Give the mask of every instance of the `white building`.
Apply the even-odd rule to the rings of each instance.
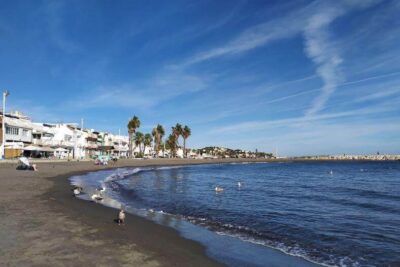
[[[71,123],[59,123],[55,124],[47,123],[33,123],[29,118],[18,112],[7,114],[4,119],[5,123],[5,140],[6,154],[7,158],[16,158],[24,153],[28,156],[48,157],[51,156],[62,159],[70,158],[79,159],[94,157],[98,155],[107,155],[121,157],[127,157],[128,151],[128,136],[116,135],[104,132],[98,132],[92,129],[80,129],[77,124]],[[145,152],[147,154],[153,153],[148,147]],[[3,117],[0,112],[0,126]],[[3,145],[2,135],[0,141],[1,145]]]
[[[86,157],[86,150],[88,133],[82,130],[73,124],[54,124],[38,123],[34,123],[33,130],[33,143],[40,146],[45,147],[49,147],[55,149],[54,157],[63,159],[67,158],[82,159]]]
[[[6,147],[7,143],[20,142],[27,144],[32,143],[32,124],[31,120],[27,117],[18,112],[14,112],[16,113],[6,115],[4,121],[5,119],[5,131]]]
[[[30,119],[22,114],[18,112],[13,112],[15,113],[7,114],[4,117],[1,113],[0,124],[0,128],[1,132],[3,131],[2,126],[3,118],[5,125],[5,140],[2,140],[2,133],[0,136],[1,148],[5,148],[5,158],[14,158],[19,156],[23,153],[23,146],[31,144],[32,140],[32,123]],[[4,155],[2,155],[4,149],[0,149],[0,157],[2,158]]]
[[[114,155],[120,157],[126,158],[128,155],[129,145],[129,140],[128,136],[116,135],[114,136],[112,136],[114,151]]]

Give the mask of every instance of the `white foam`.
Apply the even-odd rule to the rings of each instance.
[[[120,180],[126,178],[126,177],[139,172],[143,170],[142,168],[134,168],[134,169],[123,171],[125,172],[119,173],[117,168],[116,172],[106,177],[104,180],[105,184],[107,182],[118,180]]]
[[[174,169],[183,168],[186,166],[177,165],[175,166],[165,166],[153,168],[156,170],[163,170]]]

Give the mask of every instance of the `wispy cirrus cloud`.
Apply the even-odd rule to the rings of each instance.
[[[200,91],[206,88],[207,80],[197,75],[193,75],[177,70],[167,70],[167,69],[140,85],[132,83],[119,84],[115,85],[100,86],[89,92],[89,94],[79,97],[81,98],[78,102],[74,101],[68,104],[80,109],[85,109],[101,107],[105,107],[140,108],[142,109],[151,108],[164,101],[183,95]]]
[[[376,114],[395,111],[399,109],[397,101],[395,102],[390,102],[385,105],[382,105],[374,107],[363,108],[345,111],[341,112],[329,113],[317,115],[303,116],[281,119],[276,120],[256,121],[249,121],[225,126],[212,129],[208,133],[215,134],[219,133],[236,132],[249,132],[274,128],[283,127],[289,127],[299,125],[303,125],[312,122],[323,121],[327,121],[342,118],[346,118],[362,117],[366,115]]]
[[[317,73],[323,81],[324,85],[322,86],[320,95],[316,98],[314,100],[311,108],[306,111],[306,117],[315,114],[323,108],[323,106],[342,79],[340,72],[338,71],[338,67],[343,61],[335,47],[331,44],[329,34],[327,28],[331,22],[344,13],[344,9],[337,7],[329,7],[314,15],[310,18],[304,31],[305,43],[305,49],[308,56],[317,66]]]
[[[300,33],[303,27],[302,22],[306,20],[307,16],[312,13],[314,7],[313,3],[289,14],[283,18],[273,20],[253,26],[245,30],[233,39],[219,46],[196,53],[191,57],[184,61],[183,66],[191,66],[189,65],[200,63],[204,61],[213,59],[224,56],[239,54],[256,48],[277,40],[287,38]]]
[[[198,53],[187,59],[180,67],[185,67],[203,62],[209,60],[225,56],[240,54],[268,44],[274,41],[292,37],[298,35],[302,35],[305,41],[305,50],[306,54],[317,66],[316,73],[322,81],[321,93],[313,100],[310,107],[304,114],[308,116],[318,113],[324,106],[339,84],[343,83],[344,79],[339,68],[343,60],[340,52],[331,36],[329,30],[330,24],[340,17],[356,9],[360,9],[369,7],[381,1],[378,0],[369,0],[365,1],[353,0],[342,0],[344,1],[331,2],[315,1],[310,4],[296,10],[283,17],[253,26],[244,31],[236,37],[224,44]]]
[[[344,77],[340,70],[340,66],[343,61],[343,59],[337,45],[332,39],[330,35],[329,28],[330,24],[338,18],[355,9],[360,8],[366,8],[380,1],[368,1],[348,0],[343,2],[342,5],[331,5],[325,6],[315,14],[312,15],[309,19],[304,30],[305,48],[306,53],[311,60],[317,65],[317,73],[323,82],[323,86],[321,88],[321,93],[314,99],[310,108],[305,113],[306,116],[314,115],[323,109],[325,104],[336,89],[338,85],[344,81]]]

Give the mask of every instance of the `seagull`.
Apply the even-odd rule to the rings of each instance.
[[[106,188],[102,186],[96,189],[96,190],[101,193],[105,192]]]
[[[74,195],[76,196],[80,194],[81,192],[82,191],[78,188],[74,188],[73,191]]]
[[[216,192],[221,192],[225,190],[222,188],[222,187],[216,186],[215,189]]]
[[[124,224],[125,218],[126,217],[125,213],[123,209],[121,209],[118,216],[118,223],[119,225]]]
[[[79,195],[82,191],[82,188],[78,186],[74,186],[74,188],[72,189],[74,196],[75,196]]]
[[[242,185],[240,181],[237,183],[238,187],[241,187]]]
[[[91,199],[95,201],[99,201],[103,200],[103,196],[102,198],[101,194],[93,194],[91,197]]]

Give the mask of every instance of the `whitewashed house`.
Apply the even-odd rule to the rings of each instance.
[[[11,114],[7,114],[4,119],[5,123],[5,131],[6,147],[7,143],[20,142],[27,144],[32,144],[32,124],[31,119],[18,112],[16,112]]]
[[[32,123],[30,119],[19,112],[13,112],[15,113],[7,114],[4,117],[1,113],[0,128],[1,132],[3,131],[2,126],[2,122],[4,119],[5,127],[5,140],[2,140],[2,133],[0,138],[1,146],[5,146],[5,158],[14,158],[19,156],[22,154],[24,146],[32,143]],[[2,148],[0,153],[2,153]],[[0,155],[2,157],[4,155]]]
[[[54,157],[62,159],[70,158],[81,159],[85,157],[86,137],[85,132],[78,128],[73,124],[55,124],[35,123],[35,134],[34,132],[35,139],[34,143],[38,145],[45,147],[50,147],[55,150]]]
[[[113,141],[114,151],[114,155],[120,158],[125,158],[128,156],[129,144],[128,146],[129,140],[128,136],[116,135],[112,137]]]

